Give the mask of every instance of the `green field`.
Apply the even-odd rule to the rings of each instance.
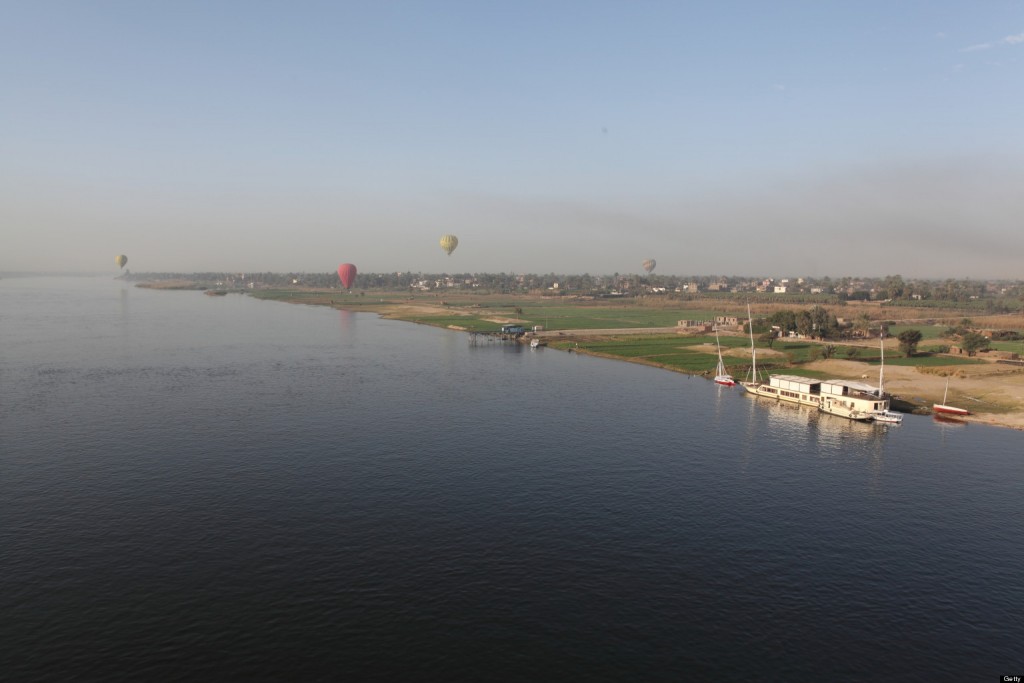
[[[584,351],[663,366],[689,373],[711,373],[717,365],[717,354],[708,350],[707,346],[715,343],[714,336],[697,336],[660,335],[656,336],[625,336],[611,340],[581,343],[578,348]],[[779,371],[792,365],[820,358],[820,347],[815,344],[801,342],[775,343],[772,350],[785,352],[786,359],[776,357],[760,359],[758,363],[759,370],[770,371]],[[730,372],[741,375],[749,369],[750,363],[741,359],[727,358],[725,362]],[[746,338],[731,336],[721,338],[722,348],[748,348],[749,342]],[[555,348],[577,348],[574,342],[554,342],[550,344]]]
[[[487,318],[515,321],[528,329],[538,325],[549,331],[582,331],[600,329],[628,330],[632,328],[675,327],[680,319],[706,319],[698,312],[647,310],[641,308],[622,310],[598,308],[523,306],[520,313],[509,307],[484,306],[470,308],[452,305],[453,315],[443,316],[422,315],[411,318],[418,322],[440,326],[457,326],[473,331],[495,331],[502,325]]]
[[[583,351],[662,366],[688,373],[701,373],[713,371],[717,364],[717,354],[708,352],[706,347],[698,348],[705,344],[714,343],[714,337],[681,337],[677,335],[666,335],[648,336],[624,336],[613,340],[581,343],[577,346],[575,342],[551,342],[553,348],[576,348]],[[723,340],[723,347],[731,345]]]
[[[388,307],[406,304],[445,305],[452,315],[408,315],[401,318],[438,326],[456,326],[475,331],[497,330],[500,324],[486,319],[491,318],[516,321],[528,328],[539,325],[548,330],[622,329],[656,327],[675,327],[679,320],[711,320],[722,312],[709,309],[693,309],[647,305],[637,300],[565,303],[562,299],[543,300],[531,299],[527,301],[485,296],[459,295],[448,297],[439,294],[375,293],[368,297],[342,291],[255,290],[250,295],[261,299],[334,306],[354,310],[378,310],[384,314]]]
[[[889,335],[897,338],[899,334],[907,330],[917,330],[921,332],[922,336],[922,340],[929,340],[942,338],[947,328],[945,326],[933,325],[893,325],[889,327]]]
[[[910,358],[900,357],[896,357],[890,358],[887,354],[885,362],[885,365],[919,367],[935,367],[961,365],[970,365],[985,364],[986,361],[976,358],[953,356],[935,356],[924,354],[926,355],[916,355]]]
[[[614,307],[606,306],[566,305],[560,301],[549,304],[519,306],[523,313],[516,313],[514,307],[499,309],[488,305],[489,316],[501,315],[526,321],[527,326],[542,325],[548,330],[623,329],[629,328],[674,327],[681,320],[713,320],[718,313],[708,310],[695,310],[649,307],[633,304],[626,304]]]
[[[492,332],[496,331],[498,327],[495,323],[474,318],[462,316],[423,316],[406,318],[410,321],[440,327],[453,327],[462,329],[472,332]]]
[[[995,350],[1007,352],[1014,352],[1020,354],[1024,354],[1024,341],[1000,341],[998,342],[991,342],[990,347]]]
[[[551,342],[553,348],[577,348],[582,351],[657,365],[689,373],[710,373],[716,368],[717,355],[708,351],[705,344],[715,344],[714,336],[681,337],[676,335],[654,336],[625,336],[614,339],[582,343],[577,347],[573,341]],[[784,352],[786,358],[772,357],[759,358],[758,365],[759,371],[772,372],[783,372],[796,366],[801,375],[823,378],[828,374],[798,367],[822,358],[822,344],[801,341],[789,342],[777,341],[771,350]],[[931,367],[984,364],[983,360],[975,358],[925,355],[918,355],[910,358],[896,357],[887,358],[886,363],[891,365]],[[878,367],[879,355],[861,347],[856,347],[860,354],[851,358],[846,354],[846,346],[838,345],[832,359],[862,362],[865,366]],[[734,376],[743,376],[749,369],[750,363],[744,360],[726,357],[726,366]],[[741,337],[730,336],[721,338],[723,348],[747,347],[749,342]],[[758,343],[757,348],[767,348]]]

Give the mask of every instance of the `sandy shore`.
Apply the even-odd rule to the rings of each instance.
[[[949,384],[947,403],[971,411],[968,421],[1004,426],[1024,430],[1024,368],[992,363],[980,365],[966,365],[925,368],[886,365],[883,383],[886,391],[918,406],[929,408],[935,403],[942,403],[948,376]],[[804,367],[846,379],[860,379],[867,371],[868,377],[864,380],[876,385],[878,379],[877,368],[846,360],[816,361]]]

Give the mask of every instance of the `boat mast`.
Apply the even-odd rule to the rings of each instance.
[[[718,352],[718,374],[724,374],[724,365],[720,347],[719,334],[718,336],[717,324],[715,328],[716,340],[716,344]]]
[[[880,350],[881,352],[879,384],[878,395],[882,399],[883,393],[884,358],[884,326],[880,334]]]
[[[758,381],[756,366],[756,351],[754,347],[754,342],[752,326],[752,317],[749,302],[747,306],[748,310],[748,322],[751,342],[752,358],[752,376],[751,381],[755,383]]]

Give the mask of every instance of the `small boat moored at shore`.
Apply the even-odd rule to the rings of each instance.
[[[902,413],[891,410],[887,407],[883,409],[872,412],[873,418],[876,422],[892,424],[901,424],[903,419]],[[884,396],[884,330],[880,337],[880,361],[879,382],[877,394],[880,398]]]
[[[740,383],[741,387],[747,392],[751,394],[758,395],[758,389],[763,385],[757,373],[756,356],[756,350],[754,345],[753,330],[753,323],[749,303],[748,306],[748,324],[750,333],[751,349],[751,367],[746,379]]]
[[[903,420],[903,416],[902,413],[896,411],[885,409],[887,410],[876,411],[872,413],[874,421],[882,423],[897,424],[901,424]]]
[[[969,411],[965,409],[948,405],[946,403],[948,396],[948,391],[949,381],[947,377],[943,400],[941,404],[933,404],[933,412],[953,416],[964,416],[971,415]]]
[[[720,385],[732,387],[735,386],[736,382],[734,378],[727,372],[723,361],[717,327],[715,328],[716,344],[718,348],[718,363],[716,369],[716,374],[714,378],[714,382]]]

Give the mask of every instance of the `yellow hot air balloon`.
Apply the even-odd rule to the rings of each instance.
[[[453,251],[455,250],[458,245],[458,239],[455,235],[449,234],[444,234],[440,240],[440,247],[450,256]]]
[[[121,268],[123,268],[127,262],[127,256],[122,254],[115,257],[115,263]]]

